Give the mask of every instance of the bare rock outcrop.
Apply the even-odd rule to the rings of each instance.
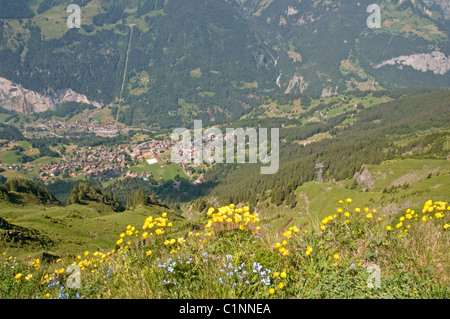
[[[288,86],[285,91],[285,94],[296,93],[303,93],[307,88],[309,84],[304,80],[304,77],[298,74],[295,74],[291,80],[289,82]]]
[[[375,66],[376,69],[382,67],[386,65],[399,65],[399,69],[405,66],[410,66],[416,70],[423,72],[430,71],[436,74],[443,75],[450,70],[450,59],[444,55],[446,54],[437,51],[430,53],[415,54],[407,56],[401,56],[387,60]]]
[[[374,179],[373,181],[370,171],[366,168],[365,167],[362,173],[357,172],[354,176],[354,180],[359,184],[363,184],[364,186],[364,188],[369,188],[369,190],[374,183]]]
[[[98,108],[102,107],[101,103],[89,100],[85,95],[77,93],[70,89],[59,90],[51,96],[46,96],[30,90],[26,89],[21,85],[10,81],[4,78],[0,77],[0,107],[9,110],[15,111],[23,114],[27,114],[43,112],[49,110],[55,110],[60,105],[66,102],[75,102],[89,104]]]
[[[336,86],[333,93],[333,89],[331,87],[325,88],[323,88],[322,92],[321,97],[324,98],[330,97],[338,94],[338,87]]]

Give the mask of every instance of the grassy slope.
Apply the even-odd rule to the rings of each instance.
[[[387,216],[397,213],[408,208],[417,208],[430,198],[447,201],[450,193],[450,161],[446,160],[416,159],[406,159],[385,162],[380,165],[367,165],[375,182],[368,191],[363,192],[360,186],[353,189],[346,188],[352,184],[354,180],[348,180],[334,184],[310,182],[305,183],[296,190],[297,198],[297,204],[295,208],[281,207],[276,208],[264,203],[257,207],[263,217],[268,218],[276,229],[287,223],[292,224],[304,224],[319,220],[335,212],[337,201],[349,198],[357,198],[360,205],[374,207]],[[399,188],[390,193],[382,193],[384,189],[391,186],[403,185],[406,183],[410,185],[406,189]],[[433,174],[428,178],[429,173]]]
[[[96,203],[85,205],[76,204],[65,207],[46,207],[34,205],[19,206],[1,203],[0,216],[12,224],[36,230],[54,241],[55,245],[44,248],[40,251],[34,251],[23,247],[19,248],[13,245],[6,245],[0,242],[0,250],[5,249],[10,253],[16,256],[24,256],[30,254],[37,256],[44,251],[52,253],[60,256],[78,254],[84,249],[95,250],[104,250],[113,249],[118,235],[130,224],[142,224],[146,217],[158,214],[168,210],[158,206],[140,207],[120,213],[116,213],[108,206]]]
[[[74,261],[85,266],[82,270],[82,281],[86,288],[75,291],[85,298],[349,298],[448,298],[448,232],[442,228],[448,217],[423,224],[421,209],[426,199],[447,200],[450,193],[449,161],[424,159],[416,160],[408,159],[367,166],[376,182],[368,192],[362,192],[360,186],[350,190],[351,179],[334,184],[309,182],[296,189],[298,202],[294,209],[257,207],[261,219],[259,235],[255,237],[248,230],[213,234],[206,244],[197,239],[202,238],[202,228],[192,228],[197,224],[204,224],[208,218],[205,213],[197,215],[191,220],[185,220],[170,211],[167,216],[175,227],[167,229],[167,235],[150,242],[144,247],[135,245],[113,252],[118,235],[130,224],[140,231],[138,237],[126,236],[123,243],[140,241],[141,227],[146,217],[160,215],[165,209],[161,207],[141,207],[121,213],[115,213],[103,205],[96,204],[55,207],[1,205],[0,216],[13,224],[37,230],[58,244],[50,249],[35,249],[0,246],[0,252],[5,251],[5,257],[0,260],[0,295],[11,298],[58,298],[62,292],[76,298],[74,291],[40,282],[42,276],[64,268]],[[332,222],[328,222],[326,231],[320,231],[318,227],[324,217],[336,214],[337,202],[352,197],[350,224],[345,226],[342,214]],[[274,272],[286,271],[287,277],[283,279],[271,276],[269,287],[262,283],[258,274],[253,274],[253,263],[258,263]],[[297,226],[303,231],[288,241],[289,256],[283,257],[273,245],[284,240],[282,233],[291,226]],[[64,258],[61,263],[44,264],[38,270],[25,265],[33,260],[25,257],[39,258],[44,250]],[[236,267],[245,263],[244,269],[251,274],[248,284],[236,277],[228,277],[222,272],[224,264],[230,262]],[[417,220],[405,221],[405,227],[388,233],[386,225],[394,226],[407,207],[414,209],[421,215]],[[372,263],[382,268],[381,288],[369,290],[367,268]],[[181,246],[178,259],[169,251],[174,247],[163,245],[164,239],[185,237],[187,242]],[[353,213],[357,206],[379,210],[370,221],[361,214]],[[396,189],[391,193],[382,192],[386,187],[398,184],[399,180],[409,182],[409,187]],[[112,254],[101,265],[99,256],[83,256],[84,251]],[[14,277],[18,272],[33,275],[32,280],[21,279],[16,281]],[[162,280],[179,280],[179,286],[169,285]],[[57,279],[64,283],[68,275],[61,273]],[[201,236],[183,237],[191,230]],[[309,246],[314,247],[310,257],[304,253]],[[407,224],[411,224],[408,235],[404,235]],[[8,256],[18,256],[19,260],[10,260]],[[378,223],[376,218],[384,216],[384,221]],[[431,166],[433,175],[427,178]],[[148,256],[143,252],[150,250],[152,255]],[[230,285],[237,281],[237,289]],[[174,271],[169,270],[168,265],[173,265]],[[73,259],[80,254],[81,260]],[[230,261],[224,256],[232,256]],[[275,293],[270,295],[269,288]],[[277,286],[282,282],[284,287]]]

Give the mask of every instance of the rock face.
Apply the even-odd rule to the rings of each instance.
[[[90,101],[85,95],[81,94],[75,92],[69,88],[69,89],[60,90],[55,93],[52,97],[53,102],[57,105],[59,105],[65,102],[75,102],[93,105],[94,107],[101,108],[102,104],[98,102],[94,101]]]
[[[365,167],[362,173],[356,172],[354,176],[354,180],[359,184],[364,184],[364,188],[371,188],[371,187],[374,183],[370,171],[366,168]]]
[[[333,89],[331,87],[325,88],[323,88],[322,92],[321,97],[324,98],[330,97],[338,94],[338,87],[336,86],[333,93]]]
[[[379,68],[386,65],[399,65],[399,69],[404,65],[413,67],[414,69],[422,72],[431,71],[437,74],[443,75],[450,70],[450,59],[446,57],[444,53],[435,51],[431,53],[425,54],[415,54],[407,56],[402,56],[390,59],[379,64],[374,68]]]
[[[285,90],[285,94],[296,93],[300,92],[300,94],[304,92],[307,88],[309,84],[304,80],[304,77],[298,74],[295,74],[291,80],[289,82],[287,89]]]
[[[65,102],[75,102],[89,104],[99,108],[103,106],[99,103],[94,101],[89,101],[85,95],[77,93],[70,89],[66,89],[58,91],[51,96],[45,96],[30,90],[25,89],[19,84],[14,83],[4,78],[0,77],[0,107],[9,110],[15,111],[20,113],[27,114],[42,112],[49,110],[55,110],[57,107]]]
[[[55,106],[50,97],[46,97],[39,94],[35,92],[24,89],[21,85],[16,84],[4,78],[0,78],[0,106],[7,110],[11,110],[26,114],[38,112],[42,112],[51,109],[55,109]]]

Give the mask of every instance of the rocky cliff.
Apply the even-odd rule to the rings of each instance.
[[[42,112],[49,110],[53,110],[65,102],[75,102],[89,104],[99,108],[103,106],[99,102],[91,101],[84,95],[77,93],[70,89],[59,90],[51,96],[46,96],[26,89],[19,84],[14,83],[4,78],[0,77],[0,107],[9,110],[15,111],[20,113],[27,114]]]
[[[444,53],[435,51],[431,53],[423,54],[415,54],[407,56],[402,56],[387,60],[374,67],[379,68],[386,65],[399,65],[399,68],[401,68],[406,65],[406,66],[410,66],[416,70],[423,72],[430,71],[436,74],[444,75],[446,73],[450,70],[450,59],[446,57]]]

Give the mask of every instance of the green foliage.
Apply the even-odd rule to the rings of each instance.
[[[80,103],[74,102],[66,102],[61,105],[55,110],[48,110],[44,112],[38,113],[35,115],[39,118],[49,119],[53,116],[70,119],[71,118],[87,109],[90,110],[94,109],[95,107],[91,105],[87,104]]]
[[[18,0],[16,1],[0,0],[0,9],[1,7],[0,15],[0,19],[23,19],[32,18],[34,15],[32,11],[29,7],[31,0]]]
[[[41,204],[48,205],[58,205],[59,201],[51,195],[49,191],[45,189],[40,188],[37,184],[27,179],[19,178],[12,179],[8,179],[5,183],[3,187],[4,191],[8,192],[7,196],[9,201],[12,203],[20,203],[27,204],[29,200],[31,204],[37,201]],[[19,195],[26,194],[32,195],[32,197],[24,197]]]
[[[45,141],[44,141],[40,139],[38,140],[31,140],[31,144],[33,148],[38,148],[40,153],[40,156],[57,157],[59,157],[60,156],[58,152],[51,150]]]
[[[0,139],[4,139],[5,140],[10,141],[14,140],[19,141],[23,140],[24,138],[20,130],[13,126],[0,123]]]
[[[74,186],[71,192],[69,201],[67,205],[76,204],[86,204],[91,201],[111,206],[115,211],[123,211],[124,209],[123,207],[114,195],[112,194],[103,195],[100,189],[91,185],[87,183],[79,183]]]
[[[140,205],[149,205],[154,204],[152,205],[159,204],[159,203],[155,193],[153,192],[150,198],[143,190],[139,189],[139,190],[134,191],[131,195],[127,200],[127,207],[128,209],[132,209]]]

